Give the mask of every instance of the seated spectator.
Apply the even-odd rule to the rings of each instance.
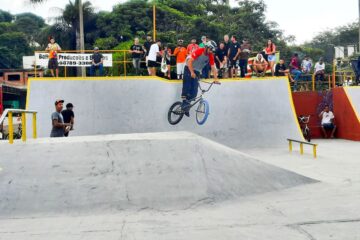
[[[284,59],[280,59],[279,63],[277,65],[276,63],[275,70],[275,76],[288,76],[288,77],[292,83],[293,82],[294,82],[290,73],[290,70],[286,67]]]
[[[320,58],[318,62],[315,64],[314,71],[315,79],[318,81],[324,81],[325,79],[325,64],[323,60],[323,58]]]
[[[99,54],[99,49],[100,48],[96,47],[94,48],[94,52],[92,56],[92,64],[90,70],[90,76],[95,76],[96,74],[96,69],[99,69],[99,76],[103,76],[103,62],[104,58],[102,54],[100,52]]]
[[[297,81],[299,80],[302,73],[300,70],[298,55],[299,54],[295,53],[292,58],[289,66],[290,68],[290,72],[293,76],[294,74],[294,91],[296,91],[297,85]]]
[[[331,138],[334,138],[334,134],[336,130],[336,126],[334,124],[334,120],[335,118],[333,112],[329,110],[329,106],[326,105],[323,111],[319,114],[319,118],[321,118],[321,127],[325,138],[327,138],[327,134],[326,132],[327,130],[331,130]]]
[[[261,75],[261,76],[265,76],[266,71],[268,66],[268,63],[263,56],[262,53],[258,53],[256,57],[253,62],[253,69],[258,77]]]
[[[177,71],[177,79],[182,79],[183,77],[185,65],[186,58],[187,56],[187,50],[183,45],[183,40],[181,39],[178,40],[178,45],[175,49],[173,55],[174,56],[176,57]]]
[[[217,76],[221,78],[225,76],[223,76],[227,71],[227,53],[224,42],[221,42],[218,49],[216,50],[215,57],[216,66],[219,71],[219,75],[220,76]]]

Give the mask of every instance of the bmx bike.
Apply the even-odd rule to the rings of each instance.
[[[309,142],[311,142],[311,136],[310,127],[309,129],[308,124],[310,119],[310,115],[307,116],[301,115],[298,117],[302,132],[303,135],[305,139]]]
[[[183,106],[183,102],[179,101],[172,104],[168,111],[168,121],[171,125],[175,125],[179,123],[182,119],[186,111],[188,111],[194,106],[198,103],[198,105],[196,109],[196,120],[199,125],[203,125],[206,121],[209,115],[209,103],[202,97],[205,93],[210,91],[210,90],[214,84],[221,84],[219,83],[211,82],[211,83],[203,81],[199,81],[199,83],[200,95],[190,100],[188,100],[188,105],[184,110]],[[204,83],[209,85],[208,87],[204,89],[201,85],[200,83]]]

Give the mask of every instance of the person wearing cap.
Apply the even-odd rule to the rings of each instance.
[[[91,59],[92,59],[92,64],[90,70],[90,76],[95,76],[96,74],[96,69],[99,69],[99,76],[103,76],[103,62],[104,58],[102,54],[99,52],[99,48],[97,47],[95,47],[94,50],[94,52]]]
[[[176,58],[177,68],[177,78],[181,80],[184,73],[185,62],[187,55],[187,50],[183,45],[183,40],[181,39],[178,40],[178,45],[175,49],[173,54]]]
[[[55,109],[56,111],[52,113],[51,117],[52,121],[52,129],[50,135],[50,137],[64,137],[65,131],[66,128],[71,126],[70,124],[66,123],[64,123],[63,115],[61,113],[63,106],[64,100],[56,100],[55,103]]]
[[[199,45],[200,48],[205,48],[207,41],[207,37],[206,36],[202,36],[201,39],[201,43]]]
[[[151,76],[156,76],[156,67],[158,66],[157,61],[157,57],[159,57],[161,56],[160,52],[161,42],[160,40],[157,40],[156,43],[153,43],[150,48],[148,56],[148,69]]]
[[[72,103],[68,103],[67,105],[66,103],[66,109],[61,112],[61,113],[63,116],[64,123],[72,124],[71,125],[70,130],[73,130],[74,122],[74,117],[73,107],[74,107]],[[69,131],[65,131],[64,136],[67,137],[68,137],[69,133]]]
[[[189,58],[187,58],[183,79],[183,86],[181,95],[183,100],[182,108],[186,116],[190,117],[189,111],[189,107],[192,100],[197,96],[198,88],[199,83],[198,83],[201,72],[204,67],[209,64],[213,72],[214,78],[214,82],[218,84],[217,71],[215,64],[215,59],[214,54],[218,45],[215,42],[210,40],[206,43],[205,48],[200,48],[194,51]]]

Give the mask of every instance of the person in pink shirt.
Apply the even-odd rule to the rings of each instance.
[[[300,63],[297,52],[293,56],[289,65],[291,70],[291,74],[295,76],[294,77],[293,80],[295,81],[294,86],[294,90],[296,90],[298,80],[299,80],[302,73],[300,66]]]

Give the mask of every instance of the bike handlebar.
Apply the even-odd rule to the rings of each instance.
[[[210,91],[210,90],[214,84],[218,85],[222,85],[221,84],[220,82],[214,82],[216,81],[210,82],[212,83],[206,81],[200,80],[200,82],[205,83],[210,85],[206,90],[202,88],[200,84],[199,85],[199,89],[204,93]]]
[[[301,123],[305,123],[305,124],[309,122],[311,115],[304,116],[302,115],[298,117],[298,118]]]

